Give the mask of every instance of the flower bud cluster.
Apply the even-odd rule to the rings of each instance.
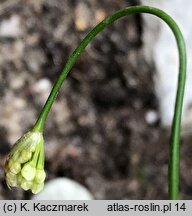
[[[44,142],[42,134],[43,133],[30,131],[22,136],[14,145],[9,155],[5,165],[5,177],[8,187],[20,187],[26,190],[31,189],[32,193],[36,194],[42,190],[44,186],[44,182],[46,175],[44,169]]]

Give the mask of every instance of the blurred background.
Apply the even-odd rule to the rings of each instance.
[[[99,34],[80,57],[65,82],[49,115],[44,133],[45,143],[45,167],[47,175],[46,182],[63,177],[73,180],[88,189],[94,199],[167,199],[167,166],[168,162],[170,129],[175,91],[175,82],[170,100],[167,94],[171,91],[169,87],[177,77],[177,67],[169,75],[162,67],[169,65],[169,60],[161,59],[162,65],[158,60],[158,55],[166,57],[163,53],[168,51],[169,56],[175,53],[165,43],[164,50],[158,43],[158,36],[161,40],[161,25],[159,21],[138,14],[121,19]],[[124,7],[143,3],[147,4],[152,2],[146,0],[142,2],[135,0],[50,0],[0,0],[0,7],[0,199],[33,199],[30,191],[26,192],[19,188],[9,190],[5,183],[3,169],[7,155],[15,141],[25,132],[32,127],[54,83],[70,55],[87,33],[99,22],[112,13]],[[185,104],[185,115],[183,123],[181,152],[180,197],[184,199],[190,199],[192,194],[192,151],[190,117],[191,99]],[[161,72],[168,77],[161,82]],[[161,47],[161,53],[153,49],[157,47]],[[176,45],[172,37],[174,50]],[[164,103],[163,98],[170,103]],[[165,90],[163,86],[169,86]],[[156,2],[165,3],[160,0]],[[157,46],[152,44],[157,42]]]

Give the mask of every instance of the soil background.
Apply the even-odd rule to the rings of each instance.
[[[170,129],[161,127],[157,100],[154,91],[153,78],[155,74],[155,66],[147,63],[142,51],[142,44],[143,21],[141,15],[135,15],[121,19],[107,28],[95,38],[80,57],[64,83],[47,120],[44,136],[45,140],[45,167],[47,174],[47,181],[56,177],[68,177],[82,184],[89,189],[96,199],[167,199],[167,169],[169,150],[169,141]],[[32,194],[17,188],[9,190],[6,185],[4,179],[3,167],[8,153],[16,140],[33,125],[45,101],[54,82],[63,68],[70,55],[86,34],[100,21],[107,16],[124,7],[132,5],[139,4],[139,1],[111,0],[44,0],[10,1],[0,1],[0,140],[0,199],[30,199]],[[192,194],[192,150],[191,136],[182,138],[181,159],[180,195],[181,199],[190,199]],[[12,20],[16,29],[7,34],[1,32],[2,24]],[[157,118],[153,122],[146,120],[150,112],[156,113]]]

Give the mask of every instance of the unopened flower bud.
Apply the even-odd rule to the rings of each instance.
[[[8,167],[12,173],[16,174],[20,172],[21,168],[21,167],[20,163],[16,162],[18,161],[10,160],[8,164]]]
[[[24,163],[30,160],[32,156],[32,152],[26,149],[27,150],[24,150],[22,151],[19,159],[20,163]]]
[[[44,182],[45,178],[46,178],[46,174],[44,170],[42,169],[37,169],[36,172],[35,180],[37,183],[41,183]]]
[[[23,188],[24,190],[28,190],[31,189],[32,185],[33,185],[33,181],[29,181],[23,180],[25,181],[22,181],[20,185],[22,189]]]
[[[26,163],[28,164],[25,164],[21,171],[22,176],[28,181],[29,181],[33,180],[36,174],[36,168],[30,165],[30,163]]]
[[[34,183],[31,189],[33,194],[37,194],[38,193],[43,189],[44,185],[44,183]]]
[[[17,175],[11,172],[10,172],[6,174],[6,178],[8,179],[8,184],[10,187],[14,187],[17,186]]]

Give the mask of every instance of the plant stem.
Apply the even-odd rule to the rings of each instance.
[[[172,31],[175,37],[177,44],[179,55],[179,70],[177,92],[175,106],[175,110],[173,120],[171,134],[170,147],[169,168],[168,166],[169,178],[168,177],[169,185],[169,199],[178,199],[179,189],[179,169],[180,147],[180,135],[181,119],[183,100],[185,83],[186,75],[186,52],[185,43],[181,32],[175,21],[167,14],[161,10],[156,8],[140,5],[142,6],[134,6],[125,8],[119,11],[108,17],[100,23],[92,30],[91,30],[72,54],[65,66],[59,77],[55,83],[49,96],[34,126],[33,130],[42,132],[44,127],[45,122],[48,114],[60,89],[63,82],[68,74],[75,63],[78,57],[81,53],[97,34],[103,30],[107,26],[120,18],[130,14],[141,13],[146,13],[154,15],[165,21],[168,25]]]

